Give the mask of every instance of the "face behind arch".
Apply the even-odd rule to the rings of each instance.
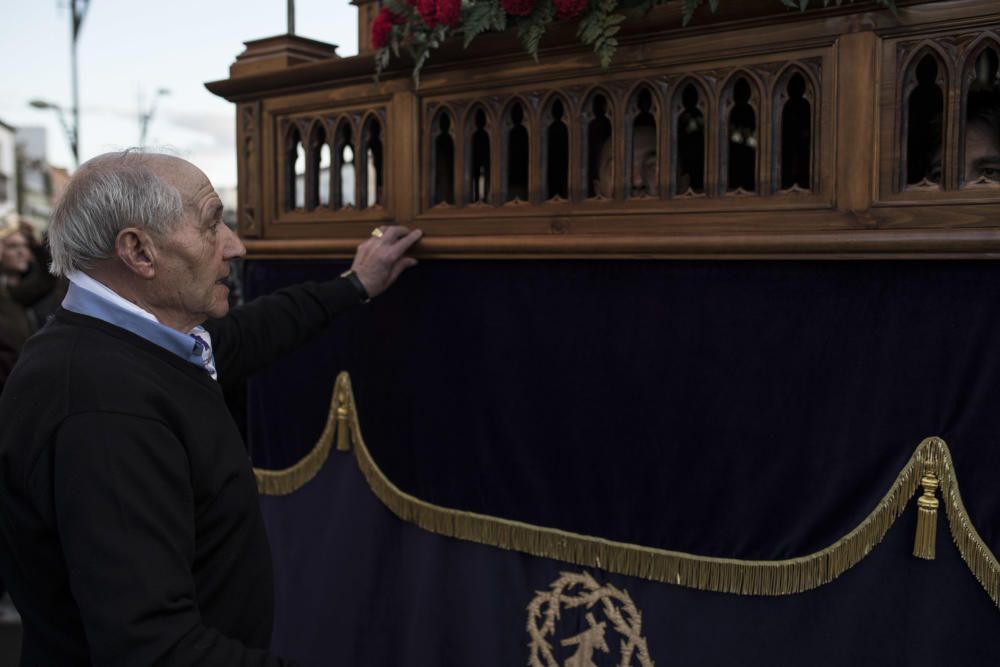
[[[656,175],[657,163],[656,128],[646,125],[640,125],[634,128],[631,155],[631,176],[627,185],[629,197],[654,196],[658,194],[658,187]],[[598,170],[598,177],[593,190],[602,197],[611,198],[614,191],[614,165],[612,143],[610,137],[602,145]]]

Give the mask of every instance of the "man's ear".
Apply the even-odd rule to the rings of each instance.
[[[116,253],[125,266],[136,275],[145,279],[151,279],[155,277],[156,259],[156,248],[151,237],[146,231],[133,227],[128,227],[120,231],[116,239]]]

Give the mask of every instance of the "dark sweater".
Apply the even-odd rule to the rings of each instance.
[[[153,665],[287,665],[268,653],[273,613],[273,583],[270,555],[247,450],[223,401],[222,387],[202,369],[129,332],[96,319],[60,309],[48,325],[28,342],[0,400],[0,576],[7,584],[24,621],[22,665],[53,667],[88,664],[135,667]],[[360,300],[347,281],[340,279],[320,285],[305,285],[275,293],[205,325],[212,335],[220,381],[233,384],[318,332],[338,313]]]

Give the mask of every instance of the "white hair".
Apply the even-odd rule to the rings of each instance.
[[[96,262],[114,256],[117,235],[126,227],[137,227],[162,236],[173,230],[183,216],[183,200],[177,189],[162,180],[150,166],[152,154],[145,154],[139,149],[131,149],[121,152],[101,155],[82,165],[69,183],[52,215],[48,232],[52,259],[51,272],[60,277],[72,271],[85,271]]]

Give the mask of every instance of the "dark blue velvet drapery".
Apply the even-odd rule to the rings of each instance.
[[[257,467],[289,466],[311,448],[322,429],[336,372],[350,370],[366,442],[380,467],[401,489],[432,503],[610,539],[709,556],[772,560],[807,555],[841,538],[871,512],[924,436],[939,435],[949,443],[970,518],[994,553],[1000,553],[1000,494],[993,479],[1000,462],[1000,267],[986,262],[862,262],[457,261],[421,263],[386,294],[344,316],[325,336],[254,379],[249,389],[248,432]],[[333,455],[322,474],[293,496],[262,499],[275,555],[278,601],[275,649],[317,665],[526,665],[526,605],[563,572],[582,568],[432,535],[396,519],[371,495],[350,456]],[[651,655],[658,665],[981,665],[1000,660],[1000,614],[960,559],[940,522],[937,561],[923,563],[910,556],[915,514],[909,510],[870,557],[833,583],[814,591],[778,599],[706,593],[592,570],[593,576],[628,591],[641,610]],[[344,268],[336,263],[259,261],[247,265],[246,290],[251,297],[305,279],[327,279]],[[567,613],[561,622],[587,627],[583,612]],[[595,653],[595,664],[617,664],[612,653]],[[555,643],[561,664],[575,650]]]

